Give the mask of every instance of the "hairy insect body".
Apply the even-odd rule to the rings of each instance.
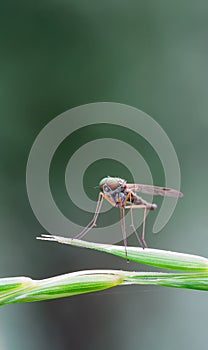
[[[149,210],[153,210],[157,208],[157,205],[153,203],[153,204],[146,201],[136,193],[143,193],[147,194],[174,197],[182,197],[183,193],[179,191],[169,188],[142,184],[128,183],[123,179],[116,177],[111,177],[109,176],[102,179],[99,184],[100,192],[98,198],[97,204],[93,218],[89,223],[75,238],[80,239],[84,237],[92,228],[96,226],[96,222],[102,206],[103,200],[106,199],[111,205],[120,209],[120,220],[124,244],[126,257],[127,259],[127,239],[125,219],[125,209],[130,209],[131,226],[133,229],[139,243],[142,248],[146,248],[147,246],[144,236],[145,236],[145,227],[146,213],[147,209]],[[144,209],[143,220],[141,239],[134,224],[133,215],[133,209]]]
[[[100,187],[102,191],[109,199],[115,207],[123,207],[128,204],[140,205],[144,205],[147,209],[152,210],[156,209],[156,204],[153,204],[149,203],[137,195],[132,191],[128,189],[126,185],[126,181],[120,178],[104,178],[100,183]]]
[[[157,205],[153,203],[153,204],[146,201],[145,200],[134,193],[132,191],[128,190],[131,194],[130,196],[131,200],[130,203],[136,205],[142,205],[146,206],[147,209],[152,210],[156,209],[157,207]]]
[[[126,194],[124,188],[120,187],[120,186],[117,188],[113,190],[109,187],[110,186],[105,185],[103,187],[103,193],[113,202],[116,207],[122,207],[125,203],[126,198]]]

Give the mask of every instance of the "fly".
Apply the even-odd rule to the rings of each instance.
[[[140,184],[135,184],[127,183],[126,180],[116,177],[111,177],[109,176],[102,179],[99,184],[100,192],[98,198],[96,209],[93,218],[85,228],[77,235],[73,238],[82,239],[92,228],[96,226],[96,222],[102,206],[103,200],[106,199],[111,205],[120,209],[121,227],[126,256],[127,256],[127,240],[125,218],[125,209],[130,209],[131,221],[131,225],[136,235],[138,241],[140,245],[143,249],[147,247],[145,239],[145,228],[146,214],[147,210],[154,210],[158,207],[156,204],[147,202],[137,194],[141,193],[173,197],[182,197],[184,193],[170,188],[155,186]],[[141,239],[134,225],[132,209],[140,209],[144,209],[143,222]]]

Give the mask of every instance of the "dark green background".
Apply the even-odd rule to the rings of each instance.
[[[124,261],[99,253],[38,241],[34,238],[43,230],[31,210],[27,196],[25,181],[26,164],[30,149],[37,135],[46,124],[56,116],[70,108],[87,103],[101,101],[119,102],[137,107],[152,116],[164,129],[174,145],[181,165],[182,187],[185,197],[180,201],[172,218],[160,234],[153,236],[151,217],[147,225],[147,240],[150,245],[159,248],[199,254],[207,256],[208,239],[207,228],[207,177],[208,171],[207,156],[208,142],[207,138],[208,116],[208,3],[204,1],[97,1],[0,1],[0,53],[1,181],[1,229],[0,262],[2,277],[24,275],[39,279],[67,272],[91,268],[109,268],[128,269]],[[120,288],[99,293],[40,303],[12,305],[1,308],[0,317],[0,348],[17,350],[54,349],[101,349],[164,350],[204,348],[207,344],[208,300],[205,292],[139,286]],[[161,180],[163,175],[160,164],[153,151],[143,142],[144,153],[152,165],[154,178]],[[54,191],[60,204],[67,208],[67,199],[59,193],[63,190],[57,166],[51,176]],[[85,176],[85,185],[96,186],[97,178],[93,166]],[[60,168],[67,152],[66,148],[57,160]],[[147,268],[131,263],[128,268],[135,270]],[[74,220],[80,219],[84,225],[88,218],[81,219],[74,210]],[[107,165],[103,163],[100,168],[105,177]],[[96,193],[85,189],[89,196],[95,199]],[[88,129],[89,140],[93,137],[94,131]],[[115,166],[123,174],[129,170]],[[135,241],[131,236],[129,243],[134,245]],[[79,135],[81,144],[85,134]],[[114,131],[119,138],[120,129]]]

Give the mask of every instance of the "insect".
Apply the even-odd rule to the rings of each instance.
[[[135,184],[127,183],[126,180],[116,177],[111,177],[109,176],[102,179],[99,184],[100,192],[98,198],[96,209],[93,218],[85,228],[77,235],[73,238],[79,239],[83,238],[92,228],[96,226],[96,222],[100,211],[102,206],[103,200],[106,199],[111,205],[120,209],[121,226],[125,250],[126,255],[127,257],[127,240],[125,218],[125,209],[130,209],[131,219],[131,225],[136,235],[138,241],[140,245],[143,249],[147,247],[145,239],[145,226],[146,214],[147,210],[154,210],[158,207],[156,204],[147,202],[137,194],[141,192],[141,193],[157,195],[175,197],[182,197],[184,193],[170,188],[162,187],[140,184]],[[134,224],[132,209],[140,208],[144,209],[143,222],[142,233],[140,238]]]

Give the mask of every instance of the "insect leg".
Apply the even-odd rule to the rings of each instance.
[[[130,201],[131,203],[131,192],[127,192],[129,193],[127,194],[125,200],[123,202],[123,207],[125,207],[127,201]]]
[[[140,246],[144,249],[146,246],[145,244],[144,246],[143,239],[142,241],[139,237],[139,235],[135,227],[133,217],[133,208],[131,205],[130,209],[131,221],[131,226],[133,229],[138,241]]]
[[[85,234],[89,232],[92,228],[96,226],[96,222],[103,202],[103,196],[102,192],[100,192],[98,198],[97,204],[93,218],[83,230],[73,238],[75,239],[79,239],[83,238]]]
[[[147,209],[145,206],[144,211],[143,222],[142,233],[142,237],[141,237],[143,245],[145,246],[143,247],[147,247],[147,246],[146,242],[144,238],[145,238],[145,229],[146,217],[146,213]]]
[[[126,258],[128,258],[127,255],[127,239],[126,232],[125,217],[125,211],[124,207],[121,207],[120,209],[121,225],[123,239],[125,251]],[[128,259],[127,262],[129,262]]]
[[[127,199],[125,202],[126,204],[127,200],[129,201],[131,203],[129,207],[130,207],[131,223],[131,227],[132,227],[134,231],[140,246],[144,248],[144,247],[140,238],[139,237],[138,233],[135,227],[133,219],[133,212],[132,208],[133,210],[132,199],[131,192],[129,192],[126,198]],[[125,208],[127,207],[126,205]]]
[[[130,205],[126,205],[125,208],[129,208],[130,209],[131,219],[131,227],[132,227],[134,231],[138,241],[140,245],[143,249],[147,247],[147,245],[144,238],[145,232],[145,226],[146,212],[147,208],[150,209],[152,208],[152,204],[147,202],[140,197],[139,196],[135,196],[135,194],[130,191],[129,192],[127,196],[129,198],[127,199],[130,203]],[[140,240],[139,235],[135,227],[133,217],[133,208],[144,208],[144,216],[143,221],[142,236]],[[131,203],[133,202],[132,199],[136,200],[136,203],[138,204]],[[133,195],[133,198],[132,197]]]

